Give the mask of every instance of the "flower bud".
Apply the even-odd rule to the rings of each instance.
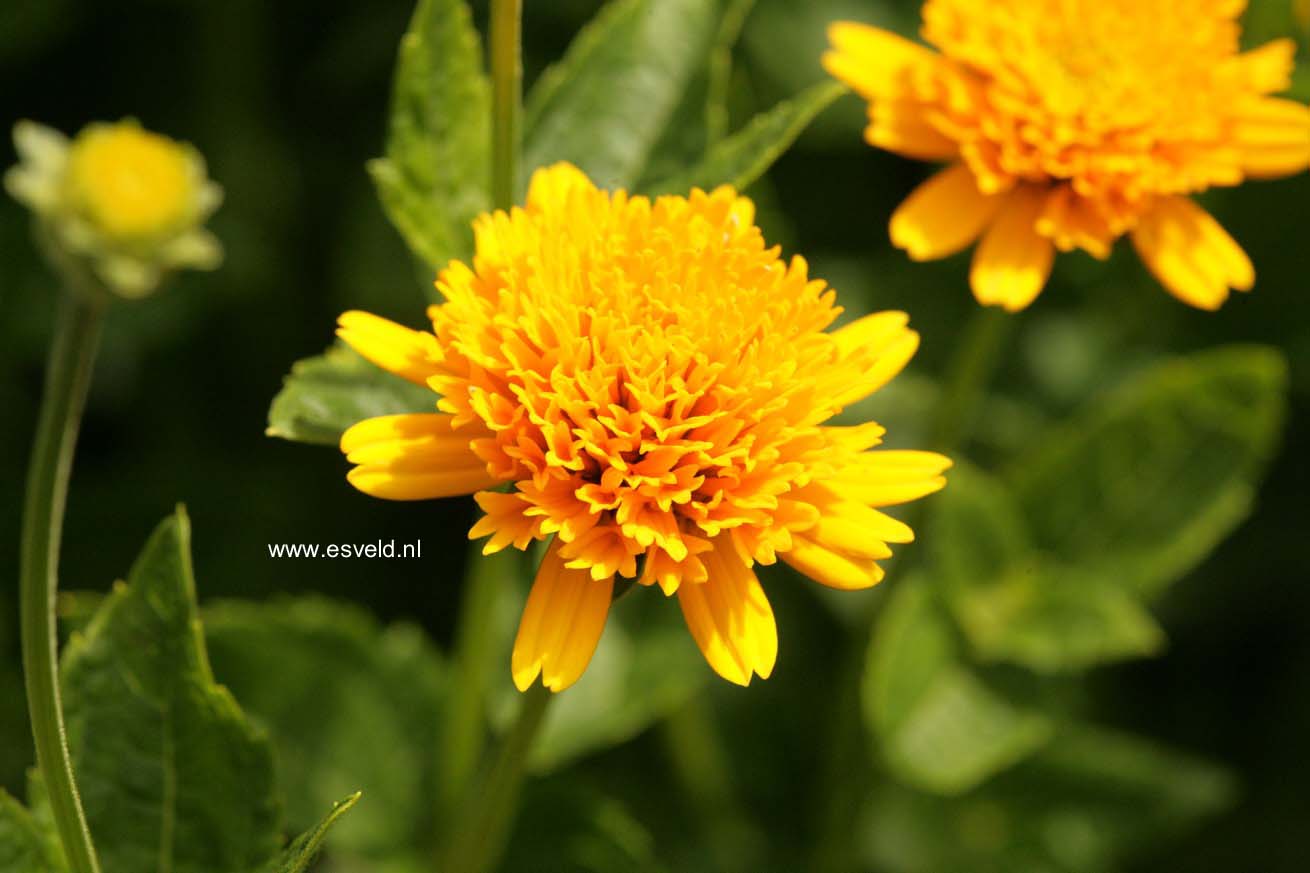
[[[15,125],[13,137],[20,161],[4,175],[7,192],[34,212],[47,253],[58,270],[76,285],[100,287],[123,298],[139,298],[153,293],[168,273],[179,268],[214,269],[222,260],[222,247],[215,236],[201,226],[222,200],[222,189],[208,178],[202,156],[192,147],[144,129],[130,118],[116,123],[89,123],[72,141],[56,130],[25,120]]]

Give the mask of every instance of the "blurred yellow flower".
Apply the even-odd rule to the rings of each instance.
[[[727,188],[653,200],[598,190],[579,169],[562,164],[534,173],[525,207],[478,217],[473,265],[452,261],[436,282],[446,301],[429,309],[432,332],[412,330],[360,311],[342,315],[339,335],[369,360],[440,394],[436,412],[371,418],[347,430],[341,442],[355,487],[379,498],[414,500],[472,493],[485,513],[469,537],[489,537],[485,553],[553,537],[528,598],[512,657],[515,685],[526,690],[538,676],[556,692],[578,680],[599,642],[617,575],[676,594],[691,632],[714,671],[739,685],[771,674],[778,648],[774,616],[752,567],[782,559],[820,583],[843,589],[867,588],[883,578],[876,561],[892,554],[887,544],[910,542],[911,529],[878,510],[941,489],[948,459],[922,451],[873,451],[884,431],[879,425],[833,426],[825,423],[842,408],[878,390],[910,360],[919,341],[901,312],[876,313],[829,332],[841,310],[824,282],[810,278],[802,258],[783,261],[754,224],[754,204]]]
[[[1310,166],[1310,107],[1269,95],[1289,88],[1295,44],[1281,39],[1249,52],[1239,53],[1241,0],[928,0],[923,7],[923,36],[940,54],[886,31],[855,23],[834,23],[824,67],[870,102],[866,140],[878,147],[918,159],[949,162],[949,166],[913,192],[891,217],[891,240],[916,260],[941,259],[978,241],[970,285],[980,303],[1021,310],[1036,297],[1048,278],[1055,251],[1079,249],[1104,259],[1118,237],[1128,232],[1142,259],[1171,294],[1194,306],[1215,310],[1233,290],[1250,290],[1255,270],[1238,243],[1189,196],[1215,186],[1298,173]]]
[[[98,280],[119,296],[140,297],[153,291],[167,270],[186,267],[212,270],[221,261],[221,247],[216,238],[200,226],[222,201],[221,189],[207,177],[203,159],[193,148],[142,128],[132,119],[113,124],[95,123],[88,125],[71,142],[59,132],[32,122],[18,122],[13,137],[21,161],[5,175],[5,186],[11,195],[35,211],[57,253],[86,262]]]

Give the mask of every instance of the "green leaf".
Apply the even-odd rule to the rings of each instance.
[[[297,838],[264,868],[264,873],[304,873],[320,851],[328,831],[338,819],[354,806],[361,796],[361,792],[356,792],[343,800],[334,804],[330,812],[315,826]]]
[[[1054,725],[1044,714],[1010,703],[965,666],[949,622],[921,577],[901,579],[876,627],[862,684],[865,717],[880,740],[884,758],[896,774],[905,782],[935,793],[954,794],[964,792],[1035,752],[1049,739]]]
[[[1036,451],[1024,457],[1010,479],[1037,546],[1058,556],[1062,562],[1150,596],[1194,567],[1249,514],[1256,486],[1280,434],[1286,403],[1286,364],[1280,353],[1270,348],[1233,346],[1201,353],[1154,366],[1058,429]]]
[[[525,121],[524,166],[528,170],[566,160],[581,168],[599,187],[631,187],[639,178],[659,138],[671,121],[696,70],[710,51],[718,20],[716,0],[613,0],[577,35],[563,59],[544,73],[528,96]]]
[[[367,418],[396,413],[435,411],[436,397],[431,391],[373,365],[348,347],[338,342],[323,355],[296,362],[270,407],[266,435],[312,444],[337,445],[343,432],[352,425]]]
[[[796,139],[814,118],[847,90],[840,83],[826,82],[817,85],[757,116],[743,129],[713,146],[703,160],[686,171],[653,186],[653,193],[685,192],[696,186],[707,191],[723,183],[742,191],[765,173]]]
[[[1050,565],[1036,565],[1028,569],[1018,568],[1009,574],[962,591],[953,602],[953,610],[977,657],[987,661],[1005,661],[1046,673],[1082,670],[1102,663],[1157,654],[1165,644],[1165,634],[1135,594],[1097,576]]]
[[[963,463],[953,470],[950,487],[936,500],[926,545],[933,577],[976,656],[986,661],[1008,661],[1043,673],[1082,669],[1102,662],[1154,654],[1162,647],[1165,637],[1136,594],[1095,573],[1056,564],[1053,559],[1035,552],[1013,497],[1001,483]]]
[[[929,525],[930,533],[924,538],[934,578],[951,594],[1005,575],[1015,567],[1031,564],[1033,559],[1031,537],[1013,495],[997,480],[967,463],[959,462],[951,472],[949,486],[934,499]]]
[[[31,813],[4,790],[0,788],[0,873],[62,873],[66,867],[50,834],[45,833]]]
[[[435,272],[451,259],[469,256],[472,246],[471,218],[489,208],[490,87],[483,68],[481,43],[466,4],[460,0],[420,0],[400,45],[392,97],[386,155],[367,165],[387,215],[415,254]]]
[[[287,819],[293,831],[307,830],[334,800],[359,789],[369,798],[334,830],[333,852],[383,859],[402,849],[413,849],[430,838],[436,778],[432,765],[444,694],[444,666],[420,630],[407,624],[384,627],[360,608],[315,596],[258,603],[227,601],[210,605],[205,612],[205,627],[215,674],[231,687],[248,711],[271,734],[288,798]]]
[[[966,796],[947,799],[922,794],[887,782],[880,786],[864,815],[867,865],[891,873],[935,873],[946,870],[969,873],[1022,870],[1026,873],[1096,873],[1117,868],[1138,850],[1148,848],[1159,858],[1164,842],[1226,807],[1232,801],[1233,785],[1227,774],[1215,766],[1127,735],[1089,727],[1063,729],[1051,744],[1022,764]]]
[[[729,120],[728,96],[732,75],[732,52],[747,18],[756,0],[719,0],[720,12],[712,48],[696,70],[677,108],[654,147],[635,188],[641,191],[650,190],[653,183],[678,174],[686,167],[698,163],[704,156],[708,148],[726,136]]]
[[[274,798],[272,753],[268,739],[249,722],[227,690],[214,682],[201,634],[190,555],[190,526],[183,509],[158,526],[131,571],[126,585],[119,583],[83,633],[74,636],[66,648],[62,674],[69,746],[88,822],[106,873],[133,873],[161,869],[181,873],[243,873],[261,866],[279,847],[279,810]]]

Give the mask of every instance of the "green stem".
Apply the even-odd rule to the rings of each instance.
[[[514,204],[517,182],[516,175],[519,158],[519,121],[521,109],[521,22],[522,0],[491,0],[490,42],[493,97],[492,132],[492,174],[491,187],[493,206],[498,209],[508,209]]]
[[[517,807],[529,753],[554,694],[541,684],[535,684],[523,693],[517,719],[503,741],[497,758],[486,780],[451,833],[451,844],[445,873],[483,873],[494,868],[502,856],[507,838]]]
[[[485,692],[495,656],[497,640],[494,617],[496,602],[520,571],[517,552],[506,551],[490,556],[481,555],[481,542],[471,548],[455,641],[452,686],[439,751],[441,758],[437,822],[450,824],[459,805],[464,799],[482,756],[485,743]]]
[[[58,559],[69,479],[80,419],[89,386],[103,314],[103,305],[66,292],[60,302],[54,341],[52,345],[27,486],[20,555],[20,588],[22,647],[27,697],[38,765],[67,862],[72,873],[99,873],[99,865],[76,786],[66,740],[59,692],[55,609]]]
[[[969,321],[942,385],[932,442],[932,449],[948,454],[957,449],[970,431],[1000,357],[1003,352],[1017,316],[995,307],[977,309]]]

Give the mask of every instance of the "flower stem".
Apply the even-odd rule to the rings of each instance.
[[[519,124],[521,105],[522,70],[521,61],[521,22],[522,0],[492,0],[490,25],[491,67],[493,95],[492,136],[492,171],[491,188],[493,207],[499,209],[509,209],[514,203],[517,181],[517,168],[519,157]]]
[[[522,694],[519,714],[503,741],[496,760],[480,790],[471,798],[467,811],[452,830],[448,864],[443,873],[483,873],[494,868],[501,858],[517,806],[529,753],[554,694],[540,684],[535,684]]]
[[[497,599],[511,586],[514,576],[520,572],[517,553],[507,551],[491,556],[482,556],[480,543],[471,547],[456,633],[449,710],[444,722],[440,750],[438,822],[450,825],[460,804],[464,801],[482,756],[485,740],[485,693],[498,642],[495,626],[495,607]]]
[[[995,307],[978,308],[967,324],[960,344],[950,364],[944,380],[933,435],[932,449],[948,454],[956,450],[968,435],[989,383],[1005,348],[1017,316]]]
[[[76,786],[66,741],[59,690],[55,607],[58,559],[70,472],[81,415],[90,381],[103,314],[103,304],[70,292],[61,298],[27,484],[20,557],[20,588],[22,649],[27,697],[39,771],[48,795],[51,810],[70,870],[74,873],[99,873],[99,865]]]

